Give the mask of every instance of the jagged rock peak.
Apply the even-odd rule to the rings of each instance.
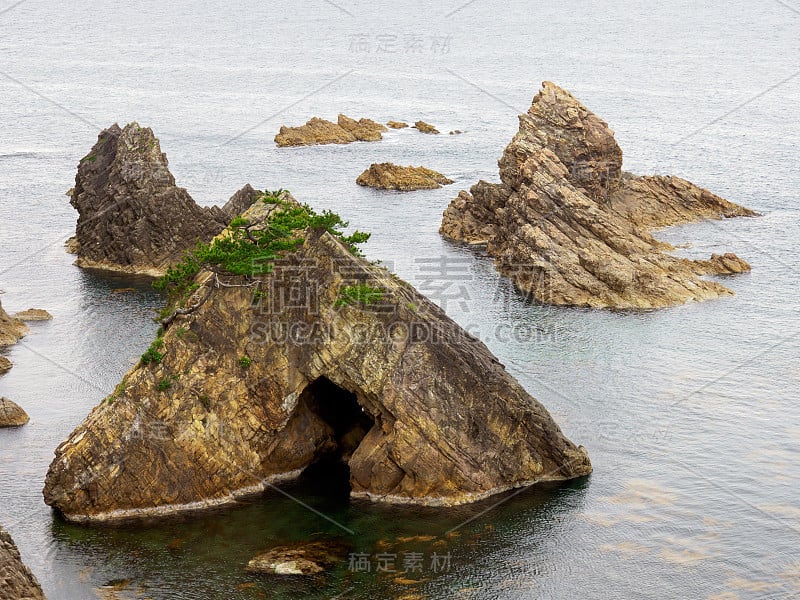
[[[244,210],[244,197],[252,197],[251,191],[240,191],[224,208],[198,206],[185,189],[177,186],[168,166],[168,160],[152,130],[134,122],[121,128],[116,124],[101,132],[91,151],[80,161],[70,202],[79,212],[75,241],[70,246],[77,255],[76,264],[85,267],[158,276],[180,259],[186,250],[195,246],[198,241],[207,242],[227,226],[233,209]]]
[[[731,253],[708,260],[694,261],[666,254],[674,248],[655,239],[648,229],[704,219],[756,215],[753,211],[730,202],[677,177],[635,176],[622,171],[622,153],[609,126],[560,87],[546,81],[526,114],[519,116],[520,128],[499,159],[501,185],[480,181],[467,192],[462,190],[444,212],[440,233],[453,240],[476,244],[485,244],[498,269],[538,301],[551,304],[606,308],[656,308],[733,294],[719,283],[702,279],[701,275],[738,273],[750,270],[748,263]]]

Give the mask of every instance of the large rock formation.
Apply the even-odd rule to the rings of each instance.
[[[91,152],[80,161],[70,202],[79,212],[75,241],[70,246],[77,255],[76,265],[86,267],[159,276],[171,265],[179,261],[186,250],[194,247],[198,241],[207,242],[226,227],[233,216],[234,207],[242,213],[249,186],[239,192],[223,207],[199,207],[185,189],[178,187],[168,168],[168,161],[151,129],[132,123],[122,129],[116,124],[101,132]]]
[[[0,525],[0,600],[44,600],[45,596],[37,580],[28,567],[22,563],[19,551],[10,535]]]
[[[314,116],[304,126],[292,127],[282,126],[274,139],[278,147],[335,144],[346,144],[358,141],[378,141],[382,139],[382,132],[387,131],[387,127],[370,119],[363,118],[358,121],[339,113],[337,124]]]
[[[437,189],[443,185],[452,184],[453,180],[436,171],[421,166],[417,167],[411,166],[399,166],[392,163],[374,163],[355,180],[360,185],[383,189],[406,191],[425,189]]]
[[[86,522],[172,513],[228,503],[312,466],[345,461],[353,495],[387,502],[450,505],[473,501],[511,488],[548,480],[563,480],[587,474],[592,470],[585,450],[566,439],[545,408],[523,390],[482,343],[458,327],[446,314],[407,284],[353,254],[342,240],[322,229],[308,229],[299,248],[284,254],[269,273],[237,277],[204,271],[194,280],[201,285],[183,305],[193,308],[180,313],[108,399],[102,402],[57,450],[46,479],[44,499],[71,521]],[[249,223],[258,223],[259,202],[245,215]],[[266,231],[276,231],[274,217]]]
[[[18,340],[30,331],[23,321],[17,318],[9,316],[5,311],[0,302],[0,346],[3,346],[15,344]]]
[[[755,215],[750,210],[729,202],[678,177],[638,177],[622,171],[622,152],[607,124],[579,103],[571,94],[546,81],[526,114],[520,116],[520,129],[499,159],[501,185],[480,181],[467,192],[462,190],[445,211],[440,232],[450,239],[476,244],[486,244],[488,253],[495,258],[496,267],[539,301],[552,304],[612,308],[656,308],[733,294],[719,283],[702,279],[702,274],[726,275],[750,270],[748,264],[733,254],[713,255],[710,260],[694,261],[666,254],[673,247],[652,237],[649,229],[704,219]]]

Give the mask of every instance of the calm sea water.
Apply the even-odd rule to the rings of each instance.
[[[23,429],[0,431],[0,516],[51,599],[118,598],[791,598],[800,596],[798,480],[800,476],[798,240],[800,4],[793,0],[636,2],[457,2],[243,2],[222,6],[210,3],[1,1],[0,12],[0,284],[8,311],[40,306],[53,312],[54,321],[34,325],[25,341],[4,351],[16,367],[0,379],[0,393],[20,403],[32,417]],[[89,529],[63,524],[42,502],[41,487],[53,450],[132,365],[154,335],[153,312],[162,302],[147,283],[79,271],[62,247],[77,218],[63,193],[73,185],[75,167],[104,126],[132,121],[154,128],[178,181],[202,204],[221,203],[245,182],[264,188],[284,187],[317,208],[332,208],[372,235],[366,251],[439,301],[456,320],[482,338],[526,388],[548,407],[571,439],[588,447],[596,471],[589,479],[446,511],[399,509],[337,500],[302,482],[286,489],[355,534],[351,534],[276,492],[238,508],[189,520],[122,529]],[[496,160],[544,78],[568,88],[615,128],[631,172],[679,174],[764,214],[759,218],[695,224],[660,233],[693,256],[733,250],[752,263],[753,273],[725,281],[738,295],[729,299],[646,313],[602,312],[532,306],[496,275],[487,256],[442,241],[437,233],[441,212],[455,193],[480,179],[497,180]],[[264,580],[243,573],[248,558],[274,543],[339,536],[370,558],[371,573],[341,568],[314,582]],[[390,132],[382,143],[278,150],[271,141],[280,124],[298,124],[315,115],[333,119],[340,111],[357,118],[423,120],[464,135],[423,136],[414,130]],[[442,190],[399,194],[359,188],[353,181],[372,161],[431,166],[457,181]],[[396,555],[396,570],[410,552],[422,556],[422,572],[376,572],[380,552]],[[433,554],[449,556],[449,565],[431,565]]]

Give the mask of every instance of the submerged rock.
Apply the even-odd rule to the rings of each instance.
[[[254,269],[249,276],[201,271],[194,280],[200,285],[182,305],[194,308],[176,316],[164,333],[123,380],[111,398],[101,403],[58,449],[46,477],[44,500],[71,521],[84,522],[167,514],[225,504],[264,489],[273,482],[299,475],[306,467],[344,462],[352,495],[384,502],[451,505],[474,501],[512,488],[550,480],[564,480],[588,474],[592,470],[586,451],[566,439],[545,408],[520,387],[482,342],[462,330],[439,308],[390,273],[356,256],[341,239],[320,228],[303,232],[301,245],[275,262],[273,269]],[[257,212],[273,210],[259,201],[243,216],[270,233],[278,228],[258,220]]]
[[[48,311],[41,309],[29,308],[29,309],[15,313],[14,318],[18,319],[24,322],[43,321],[52,320],[52,315]]]
[[[407,123],[403,122],[395,121],[388,121],[386,125],[390,128],[393,129],[401,129],[409,127]]]
[[[19,319],[8,315],[5,311],[0,302],[0,346],[3,346],[15,344],[19,339],[27,334],[29,330],[25,323]]]
[[[547,81],[526,114],[519,116],[520,128],[499,161],[501,184],[480,181],[467,192],[462,190],[445,211],[440,232],[448,238],[473,244],[485,244],[499,271],[512,278],[516,285],[542,303],[603,308],[656,308],[733,294],[718,283],[699,278],[705,274],[727,274],[749,271],[749,264],[732,254],[704,261],[694,261],[667,254],[673,247],[652,237],[649,229],[704,219],[756,215],[753,211],[729,202],[678,177],[636,176],[622,171],[622,152],[607,124],[579,103],[571,94]]]
[[[355,180],[359,185],[377,188],[406,191],[422,189],[435,189],[454,182],[445,176],[435,171],[421,166],[417,167],[409,166],[404,167],[389,163],[374,163]]]
[[[0,600],[44,600],[45,596],[36,578],[30,570],[22,561],[19,551],[9,533],[0,526]]]
[[[18,405],[6,397],[0,397],[0,428],[15,427],[21,427],[28,423],[30,419],[26,412]]]
[[[312,118],[304,126],[292,127],[282,126],[274,139],[278,147],[335,144],[346,144],[358,141],[377,141],[382,139],[382,132],[387,131],[386,127],[370,119],[363,118],[358,121],[339,113],[337,124],[317,117]]]
[[[252,573],[280,575],[312,575],[324,572],[346,560],[350,546],[344,542],[334,541],[318,541],[307,543],[298,543],[276,547],[260,553],[248,562],[246,571]]]
[[[440,133],[438,129],[432,125],[420,120],[415,123],[413,127],[422,133],[429,134],[438,134]]]
[[[77,255],[77,266],[157,276],[163,274],[169,266],[179,261],[186,250],[194,247],[198,241],[207,242],[226,227],[232,216],[223,207],[199,207],[185,189],[178,187],[168,168],[168,161],[151,129],[132,123],[122,129],[116,124],[101,132],[91,152],[80,161],[70,204],[79,211],[75,241],[68,244]]]

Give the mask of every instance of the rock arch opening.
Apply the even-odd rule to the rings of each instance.
[[[374,420],[360,405],[355,394],[337,385],[323,375],[312,383],[303,392],[303,397],[309,409],[328,425],[331,431],[330,436],[326,443],[320,446],[314,461],[304,469],[301,478],[317,493],[328,496],[348,498],[351,490],[349,460],[364,438],[374,424]]]

